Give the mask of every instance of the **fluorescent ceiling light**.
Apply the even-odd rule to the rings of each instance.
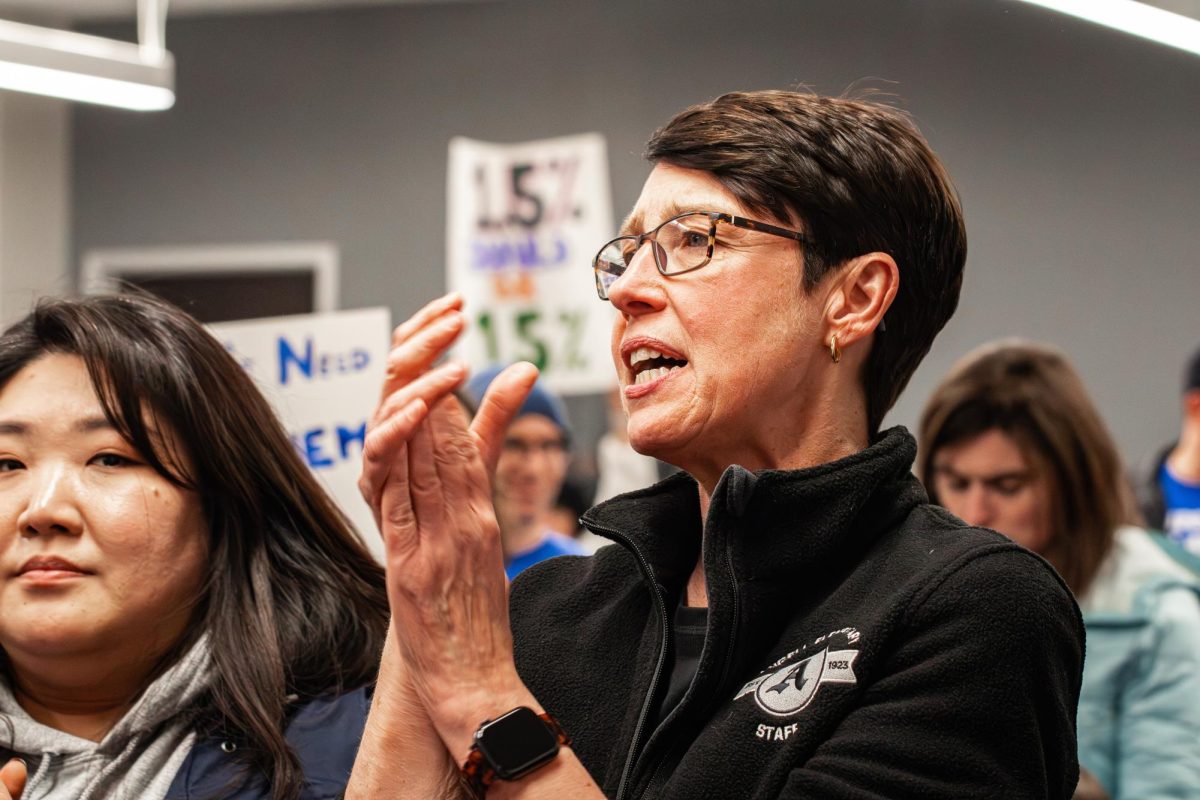
[[[1200,55],[1200,20],[1174,13],[1133,0],[1022,0],[1025,2],[1044,7]]]
[[[137,44],[61,30],[0,20],[0,88],[145,111],[168,109],[174,104],[174,58],[162,46],[165,0],[139,1],[141,43]]]

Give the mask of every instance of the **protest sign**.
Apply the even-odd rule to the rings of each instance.
[[[210,324],[209,329],[249,374],[274,407],[298,452],[356,527],[369,549],[382,560],[382,544],[371,513],[357,489],[367,421],[373,410],[382,385],[390,335],[390,312],[384,308]]]
[[[614,378],[608,351],[613,309],[596,297],[590,263],[598,248],[614,235],[605,141],[600,134],[586,134],[503,146],[456,137],[449,147],[447,272],[449,287],[464,294],[469,325],[455,352],[474,369],[491,364],[527,360],[538,366],[549,387],[562,394],[601,392],[613,386]]]

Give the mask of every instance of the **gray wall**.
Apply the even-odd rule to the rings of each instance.
[[[71,126],[70,103],[59,99],[15,92],[0,92],[0,325],[5,326],[27,313],[35,297],[41,294],[70,292],[74,282],[70,242],[71,182],[70,158]]]
[[[507,142],[594,130],[608,136],[617,218],[633,203],[647,170],[639,155],[649,133],[683,106],[726,90],[803,85],[831,94],[863,82],[888,90],[913,114],[957,181],[967,215],[971,250],[962,305],[890,419],[911,425],[935,380],[970,347],[995,337],[1018,334],[1058,344],[1073,356],[1129,458],[1139,457],[1176,431],[1178,382],[1183,359],[1200,343],[1200,146],[1200,58],[1009,0],[864,0],[648,2],[644,0],[499,1],[173,21],[167,38],[178,64],[178,104],[169,112],[147,116],[79,106],[74,121],[75,251],[101,246],[294,239],[335,239],[342,249],[344,307],[389,303],[400,318],[443,289],[446,146],[454,134]]]

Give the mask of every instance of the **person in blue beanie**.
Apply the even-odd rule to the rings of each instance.
[[[534,385],[504,436],[494,481],[494,503],[504,554],[506,575],[510,581],[528,567],[552,557],[562,555],[586,555],[589,551],[576,541],[553,530],[547,521],[566,478],[570,432],[564,405],[539,379]],[[469,397],[477,406],[501,368],[493,367],[474,376],[465,388]]]

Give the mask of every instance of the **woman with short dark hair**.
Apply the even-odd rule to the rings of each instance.
[[[1088,632],[1078,719],[1081,764],[1112,799],[1194,797],[1200,781],[1200,592],[1188,571],[1170,557],[1171,543],[1136,526],[1137,514],[1114,442],[1075,370],[1060,352],[1035,343],[1008,341],[986,346],[966,357],[935,390],[921,417],[919,469],[931,498],[971,524],[992,528],[1049,560],[1077,597]]]
[[[269,405],[224,347],[188,314],[148,295],[46,299],[0,338],[0,751],[25,760],[29,777],[20,798],[325,798],[342,791],[357,747],[387,627],[387,605],[382,571],[300,458]]]
[[[435,362],[466,325],[460,296],[434,301],[395,332],[385,396],[366,438],[363,489],[383,524],[396,646],[385,648],[379,691],[347,797],[375,798],[390,790],[393,774],[442,768],[462,775],[474,797],[662,799],[1069,797],[1077,779],[1073,724],[1083,631],[1069,593],[1044,562],[991,532],[970,529],[929,504],[911,471],[916,443],[901,427],[880,431],[881,421],[956,305],[967,248],[961,208],[942,165],[905,115],[874,103],[789,92],[731,93],[682,111],[650,140],[652,169],[618,236],[598,246],[591,270],[599,298],[612,304],[611,352],[632,447],[683,470],[654,486],[604,501],[582,517],[586,528],[615,542],[589,557],[561,557],[533,566],[505,588],[489,477],[505,427],[535,377],[531,365],[511,367],[495,379],[470,427],[449,393],[466,378],[463,364]],[[404,758],[412,713],[429,719],[446,753],[425,765]]]

